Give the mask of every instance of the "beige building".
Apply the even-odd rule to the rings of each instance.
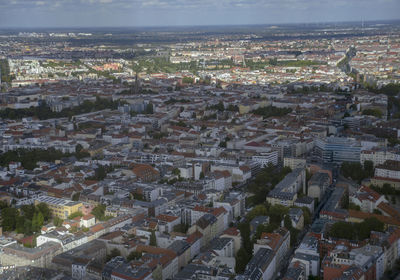
[[[212,239],[216,237],[218,231],[217,226],[218,222],[216,217],[213,215],[209,214],[205,214],[196,222],[197,223],[190,228],[189,229],[188,234],[191,234],[197,231],[198,231],[203,235],[201,247],[208,245]]]
[[[383,150],[366,150],[361,152],[360,157],[360,163],[363,165],[365,161],[372,161],[374,165],[374,166],[379,165],[385,163],[385,161],[389,160],[400,161],[400,154],[397,154],[389,151]]]
[[[52,212],[52,215],[58,217],[62,219],[67,219],[70,214],[77,212],[81,212],[83,208],[83,204],[80,202],[73,201],[64,199],[47,196],[41,196],[35,199],[35,205],[39,204],[40,203],[45,203],[49,207]]]
[[[297,168],[305,168],[306,166],[306,159],[299,158],[285,157],[284,160],[284,165],[285,167],[289,167],[293,170]]]
[[[53,257],[63,252],[60,244],[55,242],[48,242],[44,244],[35,248],[27,248],[21,245],[17,244],[13,244],[9,246],[3,248],[3,252],[0,255],[0,261],[1,265],[5,266],[14,265],[18,267],[21,266],[32,266],[46,268],[50,267]]]

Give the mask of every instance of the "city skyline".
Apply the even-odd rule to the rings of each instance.
[[[225,0],[216,2],[210,1],[182,0],[164,1],[160,0],[144,1],[135,0],[131,1],[125,0],[74,0],[52,1],[45,0],[37,1],[16,0],[8,1],[1,0],[0,5],[0,26],[5,28],[12,27],[20,28],[49,27],[122,27],[187,26],[232,25],[311,23],[383,20],[394,20],[398,19],[397,11],[400,10],[400,2],[392,0],[368,1],[355,0],[351,1],[337,1],[333,4],[329,1],[316,1],[294,0],[274,1],[252,0],[248,1],[238,0]]]
[[[249,280],[364,279],[390,280],[400,276],[400,19],[396,20],[400,0],[307,1],[303,0],[155,0],[0,0],[0,279],[161,280]]]

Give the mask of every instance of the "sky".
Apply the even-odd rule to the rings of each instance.
[[[35,27],[85,27],[154,26],[229,25],[298,23],[319,22],[358,21],[400,19],[400,0],[0,0],[0,27],[20,27],[24,28]]]

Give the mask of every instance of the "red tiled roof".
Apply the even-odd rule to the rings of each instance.
[[[377,207],[381,210],[383,211],[392,217],[398,220],[400,220],[400,214],[397,210],[387,203],[383,202],[381,202]]]
[[[199,239],[203,237],[203,234],[201,232],[197,231],[193,233],[186,238],[186,241],[191,244],[192,244],[198,240]]]
[[[81,219],[85,220],[89,220],[93,218],[95,218],[95,216],[91,214],[87,214],[89,215],[86,215]]]
[[[196,205],[193,209],[193,211],[203,212],[208,213],[210,213],[214,210],[212,210],[213,208],[203,206],[199,205]]]
[[[353,210],[348,210],[349,214],[349,218],[350,217],[361,219],[363,220],[371,217],[375,217],[376,218],[385,224],[389,225],[393,225],[400,226],[400,221],[399,221],[395,219],[394,218],[376,214],[367,213],[359,211]]]
[[[220,207],[218,208],[214,208],[214,210],[212,212],[213,215],[217,217],[221,215],[222,214],[227,213],[227,211],[224,207]]]
[[[240,235],[240,231],[236,228],[234,227],[232,227],[227,229],[222,233],[224,234],[234,236],[238,236]]]
[[[174,216],[167,215],[163,214],[159,215],[156,218],[159,220],[167,222],[172,222],[178,219],[178,217]]]
[[[370,188],[366,186],[362,186],[359,191],[361,192],[365,192],[368,193],[376,202],[381,196],[381,195],[375,191]]]
[[[102,224],[98,224],[90,228],[90,231],[94,233],[98,232],[104,229],[104,226]]]

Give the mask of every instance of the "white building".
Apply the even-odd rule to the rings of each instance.
[[[306,235],[302,242],[296,250],[292,259],[292,263],[298,261],[301,263],[303,263],[306,269],[306,279],[311,275],[315,276],[319,276],[320,263],[320,259],[318,247],[318,239],[312,236]]]
[[[376,166],[385,163],[387,160],[400,161],[400,154],[399,154],[384,150],[365,150],[361,152],[360,157],[360,163],[363,165],[365,161],[372,161],[375,167]]]
[[[278,164],[278,152],[276,151],[272,151],[270,152],[264,152],[259,154],[259,155],[254,156],[253,155],[251,160],[260,164],[262,166],[260,167],[265,167],[271,164],[275,166]]]

